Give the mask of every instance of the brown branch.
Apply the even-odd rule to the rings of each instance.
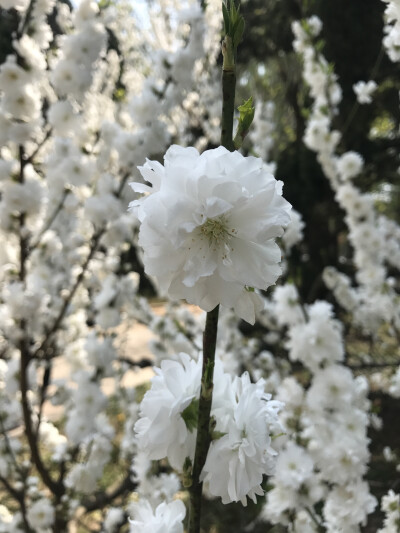
[[[58,482],[53,479],[42,460],[38,445],[38,432],[35,432],[33,428],[31,408],[29,403],[28,396],[29,385],[28,380],[28,368],[30,360],[30,356],[25,344],[25,340],[22,340],[20,344],[21,359],[20,366],[20,378],[21,400],[25,431],[31,454],[31,458],[43,482],[56,497],[61,497],[64,493],[64,487],[63,483]]]
[[[65,300],[53,324],[47,332],[46,336],[42,343],[35,351],[33,355],[34,358],[38,357],[41,353],[44,353],[50,342],[53,336],[57,331],[61,324],[65,316],[69,306],[75,294],[81,283],[88,268],[90,262],[96,252],[101,238],[105,232],[105,228],[101,228],[94,236],[92,240],[92,245],[89,253],[82,267],[82,269],[76,280],[74,285],[70,291],[68,296]]]
[[[27,519],[26,512],[26,507],[24,495],[24,492],[16,490],[3,476],[0,476],[0,481],[11,496],[17,501],[19,505],[21,510],[22,520],[23,520],[26,533],[34,533],[29,524]]]
[[[40,150],[44,145],[50,137],[52,133],[52,129],[50,128],[46,133],[45,137],[43,139],[37,146],[30,156],[27,157],[26,162],[27,163],[32,163],[34,159],[37,155]]]
[[[56,319],[53,324],[47,332],[45,338],[39,347],[35,351],[33,355],[34,358],[38,357],[47,348],[52,337],[57,331],[61,324],[65,316],[69,306],[76,292],[84,278],[84,276],[89,266],[90,262],[98,248],[101,238],[106,231],[106,227],[102,227],[96,232],[92,238],[92,244],[88,255],[82,267],[82,269],[73,286],[63,304]],[[115,195],[118,197],[122,194],[123,189],[131,173],[127,172],[122,179],[119,187]]]
[[[50,228],[60,212],[64,205],[66,199],[71,190],[65,188],[61,199],[59,203],[54,210],[48,221],[38,234],[35,241],[30,246],[30,253],[40,244],[40,240],[46,231]]]
[[[117,362],[128,364],[130,366],[134,368],[136,367],[139,368],[145,368],[153,366],[154,362],[149,359],[144,358],[138,361],[135,361],[130,359],[126,357],[121,356],[116,359]]]
[[[87,512],[91,512],[103,508],[107,505],[111,503],[117,498],[124,495],[125,493],[133,491],[137,487],[137,483],[133,482],[131,478],[131,474],[129,473],[123,480],[115,489],[108,493],[106,492],[97,493],[94,497],[83,501],[82,504],[85,508]]]

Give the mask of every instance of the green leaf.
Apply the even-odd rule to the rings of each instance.
[[[199,403],[198,399],[194,398],[188,406],[184,410],[181,414],[184,421],[189,432],[191,432],[197,428],[198,419]]]
[[[236,26],[234,30],[234,34],[232,38],[234,47],[236,49],[240,43],[242,39],[245,27],[245,23],[244,18],[240,16],[237,22]]]
[[[222,8],[224,23],[224,30],[226,35],[229,35],[230,29],[230,19],[228,11],[225,3],[222,4]]]

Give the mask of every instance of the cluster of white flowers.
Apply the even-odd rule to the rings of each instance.
[[[158,278],[159,286],[173,298],[184,298],[208,310],[221,302],[213,407],[214,435],[202,476],[207,496],[245,503],[263,493],[263,475],[273,476],[262,516],[270,522],[287,526],[295,533],[314,532],[323,527],[330,533],[357,533],[376,503],[363,479],[369,458],[367,428],[371,420],[365,380],[341,365],[345,355],[344,330],[327,301],[304,304],[292,283],[277,287],[270,300],[256,292],[274,284],[280,273],[280,252],[273,239],[281,237],[286,257],[303,236],[303,218],[282,199],[282,185],[273,178],[274,103],[259,101],[250,147],[265,161],[220,149],[204,151],[169,145],[174,142],[202,149],[219,143],[220,85],[217,63],[221,18],[220,1],[208,0],[205,12],[196,0],[165,0],[149,5],[149,23],[131,19],[138,6],[126,1],[108,3],[83,0],[75,10],[56,0],[0,0],[1,9],[11,9],[18,26],[9,44],[11,52],[0,67],[0,487],[14,502],[0,507],[0,533],[51,532],[61,520],[67,529],[82,509],[92,509],[104,499],[110,503],[98,515],[105,533],[115,533],[131,516],[130,532],[182,533],[186,509],[179,497],[180,480],[176,472],[158,472],[152,460],[167,458],[176,471],[187,474],[188,460],[193,460],[201,366],[200,350],[205,316],[175,302],[167,302],[162,317],[153,311],[146,299],[137,297],[139,275],[127,272],[122,255],[141,258],[137,240],[139,222],[125,210],[133,195],[126,182],[134,179],[134,190],[148,195],[133,202],[142,223],[140,233],[146,269]],[[322,30],[321,20],[314,17],[294,25],[296,50],[304,57],[304,76],[314,103],[303,140],[316,154],[345,213],[356,269],[354,280],[331,267],[324,271],[324,281],[355,327],[375,336],[384,323],[400,330],[400,310],[395,279],[387,276],[400,268],[400,227],[373,210],[374,196],[361,193],[356,184],[365,171],[363,156],[342,143],[340,133],[331,128],[341,100],[341,88],[331,66],[313,44]],[[159,369],[140,407],[140,392],[125,382],[136,362],[124,357],[116,339],[124,320],[133,318],[150,327],[153,336],[149,346]],[[399,1],[386,0],[385,46],[392,61],[399,61]],[[117,508],[102,488],[115,461],[127,474],[120,487],[123,504]],[[392,533],[399,520],[398,495],[391,492],[381,501],[386,517],[382,533]],[[353,88],[359,104],[369,104],[377,87],[374,81],[359,82]],[[257,338],[245,336],[238,327],[240,317],[266,327]],[[383,384],[393,397],[400,397],[400,374],[398,370]],[[301,383],[287,374],[302,364]],[[165,165],[150,160],[137,172],[146,157],[158,161],[166,150]],[[127,503],[133,489],[139,493],[139,503]],[[45,418],[50,403],[55,409],[54,421]],[[68,370],[60,373],[61,356]],[[24,426],[32,432],[14,431]]]
[[[262,515],[268,522],[286,524],[293,522],[296,532],[304,531],[305,521],[309,531],[315,531],[316,524],[325,527],[328,532],[355,530],[375,508],[375,498],[369,494],[367,485],[362,478],[366,471],[369,456],[367,435],[369,402],[366,398],[368,387],[364,378],[353,378],[351,371],[340,364],[344,355],[341,323],[333,317],[332,305],[322,301],[302,307],[295,286],[288,284],[275,289],[272,313],[277,317],[280,327],[285,326],[287,338],[286,345],[290,359],[301,362],[312,374],[310,385],[306,390],[292,377],[284,379],[277,387],[277,399],[285,399],[285,407],[281,419],[285,427],[286,439],[278,441],[281,446],[275,474],[271,481],[274,486],[268,493]],[[322,514],[315,512],[315,506],[324,501]],[[304,512],[312,516],[311,522],[304,517]]]
[[[217,360],[214,376],[214,388],[211,415],[215,422],[215,438],[211,444],[203,470],[202,477],[208,494],[214,497],[221,497],[223,503],[239,501],[246,505],[247,496],[255,501],[257,495],[264,494],[261,486],[263,475],[272,474],[276,453],[271,444],[271,437],[282,430],[278,418],[278,412],[284,404],[277,401],[272,401],[264,389],[265,383],[261,379],[255,384],[251,382],[248,374],[233,378],[223,370],[221,361]],[[197,413],[200,390],[202,360],[195,361],[186,354],[180,353],[178,361],[164,360],[153,379],[151,388],[145,395],[140,408],[140,417],[135,426],[139,449],[145,450],[149,459],[160,459],[167,457],[171,465],[180,472],[188,462],[193,463],[197,430]]]
[[[331,99],[327,107],[324,102],[324,95],[337,92],[337,81],[331,71],[325,71],[323,81],[322,74],[318,84],[313,73],[318,63],[324,64],[323,53],[314,51],[313,42],[314,34],[306,20],[302,25],[297,22],[292,25],[295,36],[294,48],[301,53],[304,60],[304,78],[309,87],[314,100],[312,111],[306,130],[304,140],[305,144],[317,153],[317,157],[335,193],[338,203],[346,212],[345,220],[349,229],[349,240],[354,250],[354,261],[357,271],[358,287],[351,288],[350,281],[344,281],[345,276],[334,275],[330,270],[329,287],[338,293],[338,301],[347,309],[352,311],[355,323],[359,325],[367,332],[375,333],[384,322],[392,323],[398,328],[397,297],[396,290],[386,283],[387,275],[387,264],[394,264],[399,269],[398,256],[399,245],[397,224],[383,216],[378,217],[374,205],[373,197],[369,194],[361,192],[356,186],[349,182],[362,172],[364,163],[361,155],[351,150],[338,156],[336,150],[341,138],[340,133],[331,129],[331,123],[336,112],[338,101]],[[388,9],[393,16],[395,8],[393,3],[389,3]],[[383,246],[388,236],[391,240],[391,247]],[[369,84],[370,90],[377,88]]]
[[[383,43],[390,59],[394,62],[400,61],[400,7],[397,0],[381,0],[387,4],[385,11],[386,24],[384,30],[386,34],[383,40]]]
[[[378,530],[378,533],[391,533],[396,531],[399,529],[400,521],[400,496],[391,489],[384,497],[383,495],[381,506],[382,510],[385,514],[384,527]]]

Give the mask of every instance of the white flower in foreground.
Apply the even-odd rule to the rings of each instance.
[[[159,505],[154,512],[149,502],[143,500],[133,503],[130,507],[135,518],[130,521],[130,533],[183,533],[184,530],[182,522],[186,514],[186,509],[184,503],[180,500],[176,500],[168,504],[164,502]]]
[[[214,374],[214,391],[211,411],[211,415],[215,422],[215,439],[211,444],[203,471],[201,475],[210,495],[222,498],[223,503],[241,501],[245,506],[247,496],[255,501],[257,495],[263,495],[262,483],[264,475],[272,474],[277,453],[272,447],[272,436],[283,432],[278,417],[278,412],[283,405],[280,401],[270,401],[270,395],[264,392],[265,384],[264,379],[252,384],[247,372],[240,377],[232,378],[229,374],[224,372],[221,361],[217,359]],[[146,455],[147,459],[158,460],[167,457],[170,463],[175,469],[182,471],[186,457],[193,461],[197,428],[197,415],[202,363],[201,358],[196,362],[190,359],[188,355],[180,353],[180,361],[163,360],[153,379],[151,388],[145,395],[140,407],[140,417],[135,426],[139,447]]]
[[[272,440],[271,435],[282,430],[278,418],[278,412],[284,405],[280,402],[270,400],[270,395],[264,393],[264,381],[260,380],[255,384],[251,383],[247,371],[239,378],[235,378],[232,384],[234,405],[230,417],[216,418],[216,430],[224,435],[211,443],[203,470],[202,477],[209,493],[213,496],[222,498],[223,504],[240,501],[246,506],[247,496],[256,502],[256,496],[265,494],[261,486],[264,475],[273,474],[277,452],[271,446]]]
[[[353,85],[353,89],[355,94],[356,94],[357,100],[359,104],[370,104],[372,101],[372,95],[377,88],[377,84],[373,80],[367,81],[369,82],[360,81]]]
[[[139,243],[144,248],[144,263],[146,272],[156,277],[162,290],[166,292],[173,298],[181,298],[198,305],[206,311],[210,311],[219,304],[234,309],[239,316],[253,324],[255,320],[255,312],[262,307],[261,299],[252,289],[265,289],[275,283],[281,271],[278,264],[282,255],[274,239],[282,236],[284,227],[290,222],[290,204],[282,198],[282,184],[265,170],[261,159],[243,156],[237,152],[232,153],[222,147],[206,151],[200,155],[195,148],[184,148],[174,145],[169,148],[164,158],[164,166],[155,161],[147,161],[144,166],[139,168],[144,179],[151,183],[152,187],[136,183],[130,184],[135,191],[149,194],[130,204],[130,209],[135,210],[141,223]]]

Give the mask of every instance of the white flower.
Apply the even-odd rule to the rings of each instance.
[[[316,371],[323,364],[328,364],[333,362],[342,360],[344,356],[344,350],[341,332],[341,323],[332,318],[332,307],[326,302],[317,302],[307,308],[309,320],[306,324],[300,323],[294,325],[288,332],[289,339],[286,344],[289,351],[289,358],[293,361],[299,360],[312,371]]]
[[[144,396],[140,409],[140,418],[135,425],[135,429],[138,439],[139,447],[147,452],[149,459],[158,460],[167,457],[172,466],[178,470],[181,470],[186,457],[192,457],[194,453],[195,440],[196,432],[190,432],[182,416],[183,411],[191,404],[192,400],[197,399],[200,393],[201,371],[201,358],[197,362],[191,359],[186,353],[179,354],[181,361],[165,360],[161,362],[161,369],[155,368],[156,375],[152,380],[152,387]]]
[[[46,498],[42,498],[34,503],[32,505],[27,512],[27,518],[30,526],[38,531],[42,531],[52,525],[54,520],[55,514],[54,508],[50,501]]]
[[[130,521],[130,533],[183,533],[183,526],[182,522],[186,514],[186,509],[184,503],[180,500],[176,500],[168,504],[164,502],[159,505],[154,512],[148,501],[142,500],[132,504],[131,508],[134,515],[135,519]]]
[[[210,494],[221,497],[223,503],[228,503],[240,501],[245,505],[247,496],[256,502],[256,495],[263,495],[264,491],[261,486],[264,474],[272,474],[274,468],[276,452],[271,445],[271,434],[281,430],[278,420],[278,412],[284,404],[280,402],[270,400],[270,395],[264,394],[264,381],[261,380],[255,384],[251,383],[248,373],[244,373],[240,378],[235,378],[232,385],[234,393],[234,403],[231,416],[223,418],[216,417],[216,430],[224,435],[211,443],[201,476]]]
[[[367,482],[359,481],[353,484],[348,484],[344,487],[336,486],[329,494],[326,500],[323,511],[326,526],[337,531],[347,531],[346,527],[355,526],[361,523],[365,525],[366,519],[368,514],[373,512],[376,506],[376,499],[369,492]]]
[[[183,298],[207,311],[211,310],[219,304],[234,309],[238,316],[254,324],[256,310],[261,308],[261,299],[252,289],[265,289],[276,281],[281,272],[279,265],[281,254],[273,239],[282,235],[283,229],[290,221],[290,205],[281,196],[282,184],[264,170],[262,160],[252,157],[244,157],[236,151],[232,153],[222,147],[199,154],[196,149],[171,146],[165,155],[165,165],[149,160],[140,170],[143,177],[151,183],[152,187],[136,183],[130,184],[136,192],[146,192],[150,194],[130,204],[130,209],[135,210],[141,223],[139,242],[144,250],[144,263],[146,272],[156,277],[162,290],[167,292],[173,298]]]
[[[273,300],[275,304],[276,318],[277,322],[281,325],[293,325],[304,322],[304,314],[299,303],[299,296],[296,287],[292,284],[288,283],[284,285],[276,287],[273,294]]]
[[[356,94],[357,100],[359,104],[370,104],[372,101],[372,95],[375,91],[378,85],[373,81],[371,80],[367,82],[360,81],[353,85],[353,89],[355,94]]]
[[[277,461],[276,468],[275,479],[285,486],[294,489],[298,489],[304,482],[310,478],[313,472],[313,461],[306,451],[292,442],[289,442],[285,450],[280,453]]]
[[[103,525],[104,529],[106,533],[114,533],[121,524],[125,522],[124,514],[123,510],[115,507],[111,507],[108,511],[105,519]]]
[[[354,177],[358,175],[362,170],[364,161],[358,152],[350,151],[343,154],[337,161],[337,169],[341,179],[345,181]]]

